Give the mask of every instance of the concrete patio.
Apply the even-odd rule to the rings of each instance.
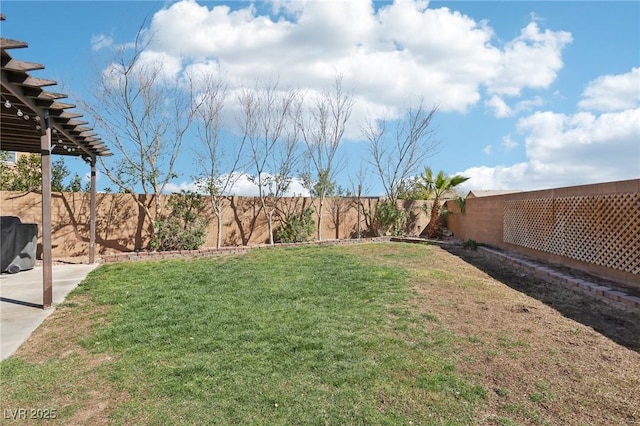
[[[3,360],[14,354],[19,347],[54,310],[56,305],[64,301],[69,292],[75,288],[98,264],[71,264],[67,265],[54,265],[52,273],[53,277],[53,308],[42,310],[43,294],[43,277],[42,266],[15,274],[0,274],[0,360]]]

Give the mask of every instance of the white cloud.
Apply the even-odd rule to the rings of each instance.
[[[353,88],[358,99],[372,112],[397,111],[399,106],[424,98],[429,103],[438,103],[442,111],[465,112],[481,100],[480,90],[484,85],[491,94],[502,96],[519,95],[522,88],[544,88],[549,86],[562,66],[561,53],[564,46],[572,40],[570,34],[560,31],[541,30],[535,21],[525,27],[517,38],[501,47],[494,43],[495,34],[488,24],[447,8],[429,8],[426,1],[400,0],[376,9],[372,0],[336,1],[332,2],[279,0],[272,2],[272,15],[261,15],[254,5],[233,10],[224,5],[209,6],[190,0],[184,0],[169,5],[156,13],[146,34],[153,35],[152,50],[172,58],[171,71],[180,70],[175,58],[192,63],[216,63],[218,72],[227,76],[231,90],[253,84],[256,79],[279,77],[281,81],[306,90],[323,90],[330,82],[337,71],[343,74],[345,87]],[[354,115],[354,121],[364,117],[364,113]]]
[[[514,110],[517,113],[525,111],[530,111],[538,107],[543,105],[544,103],[541,97],[537,96],[531,99],[527,99],[519,102],[515,105]]]
[[[146,75],[146,73],[154,74],[158,70],[158,76],[161,80],[170,81],[175,81],[179,76],[182,66],[181,61],[177,58],[173,57],[162,52],[149,51],[145,51],[140,55],[140,59],[135,65],[134,71],[140,75]],[[121,64],[111,63],[102,72],[103,78],[113,86],[121,85],[125,84],[125,70]],[[143,80],[147,80],[145,77]]]
[[[86,185],[90,183],[91,176],[91,172],[87,172],[82,175],[81,180],[82,185]],[[102,181],[102,177],[103,175],[101,171],[100,170],[96,170],[96,184],[97,184]]]
[[[492,145],[488,145],[484,147],[483,151],[486,155],[490,155],[492,150]]]
[[[502,145],[506,151],[509,151],[518,146],[518,143],[512,139],[511,135],[506,135],[508,136],[504,136],[502,141]]]
[[[310,0],[271,0],[272,8],[272,12],[274,15],[283,14],[286,16],[294,18],[299,16],[304,9],[306,4]]]
[[[485,101],[485,106],[489,108],[493,109],[494,116],[497,118],[501,118],[508,117],[512,115],[512,111],[511,109],[502,98],[494,94],[489,100]]]
[[[527,163],[521,163],[510,166],[502,166],[492,167],[482,166],[469,168],[463,172],[457,173],[471,178],[460,186],[460,190],[464,193],[474,189],[479,189],[483,190],[492,189],[522,189],[517,185],[523,181],[528,168]]]
[[[151,51],[144,51],[140,57],[140,61],[136,64],[140,71],[147,69],[155,69],[160,70],[160,77],[161,77],[168,81],[175,80],[179,75],[182,69],[182,64],[180,59],[167,54],[166,52],[159,52],[149,50]]]
[[[555,79],[563,65],[561,54],[564,46],[572,41],[572,37],[570,33],[562,31],[540,30],[536,22],[530,22],[521,32],[520,36],[507,44],[503,50],[499,73],[487,83],[489,93],[512,96],[519,96],[523,88],[548,88]]]
[[[114,43],[112,37],[102,34],[97,35],[93,35],[91,38],[91,48],[94,52],[102,49],[111,47]]]
[[[244,173],[236,179],[228,193],[228,195],[242,196],[253,196],[257,197],[259,194],[258,186],[253,182],[250,175]],[[190,182],[185,181],[178,183],[169,183],[164,190],[168,193],[184,191],[192,191],[202,193],[201,186],[198,181],[192,181]],[[309,192],[304,186],[301,179],[294,177],[291,181],[290,185],[284,196],[288,197],[299,196],[309,196]]]
[[[310,194],[308,190],[304,187],[302,180],[298,178],[294,178],[291,183],[289,188],[285,195],[288,196],[307,196],[307,198]]]
[[[525,134],[525,141],[527,161],[508,166],[488,167],[475,167],[465,170],[462,174],[473,177],[467,184],[467,188],[478,189],[536,189],[637,178],[640,173],[640,108],[620,112],[597,115],[583,112],[569,115],[550,112],[537,112],[518,121],[518,129]]]
[[[484,102],[485,106],[493,111],[493,115],[497,118],[501,118],[510,117],[524,111],[530,111],[536,107],[543,105],[543,100],[539,96],[529,99],[517,102],[513,108],[508,105],[501,96],[494,95],[488,100]]]
[[[184,181],[179,183],[175,183],[171,182],[166,185],[165,189],[165,193],[178,193],[184,191],[189,191],[194,192],[201,193],[199,188],[197,182],[188,182]]]
[[[563,66],[562,52],[572,40],[571,33],[543,28],[541,20],[535,15],[514,39],[503,42],[497,39],[488,22],[477,20],[449,8],[430,8],[427,1],[397,0],[387,5],[379,5],[370,0],[318,1],[273,0],[270,4],[271,14],[262,14],[254,4],[234,10],[224,5],[199,4],[193,0],[170,3],[154,15],[146,35],[153,35],[150,56],[167,61],[167,75],[176,75],[186,69],[209,69],[227,79],[230,97],[259,80],[278,78],[282,83],[313,93],[326,89],[337,72],[342,74],[344,88],[353,89],[356,101],[348,134],[352,139],[357,137],[366,117],[378,118],[399,113],[402,107],[424,98],[427,104],[438,103],[441,111],[465,113],[482,101],[482,92],[489,94],[484,106],[497,117],[512,117],[542,106],[543,100],[537,95],[520,101],[521,93],[550,88]],[[524,133],[527,161],[509,166],[468,169],[477,178],[469,183],[485,182],[492,187],[531,187],[543,182],[567,182],[566,173],[585,173],[589,176],[629,176],[629,166],[614,169],[596,165],[616,156],[605,146],[634,151],[628,139],[639,132],[623,135],[621,128],[613,129],[608,121],[616,121],[616,117],[571,115],[565,116],[549,112],[532,114],[520,120],[519,130]],[[235,194],[256,195],[256,188],[248,179],[239,179]],[[594,89],[585,90],[585,102],[602,98],[599,93],[604,84],[594,83]],[[507,152],[518,144],[507,135],[500,146]],[[633,153],[619,156],[628,162]],[[630,117],[619,117],[620,125]],[[304,190],[296,186],[295,193]]]
[[[579,107],[586,110],[609,112],[635,108],[640,106],[640,68],[636,67],[627,73],[618,75],[606,75],[589,82],[582,95],[583,99],[579,103]]]

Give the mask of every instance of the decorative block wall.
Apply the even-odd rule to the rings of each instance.
[[[148,222],[135,202],[133,194],[116,194],[98,193],[96,199],[96,248],[99,255],[133,252],[137,249],[144,250],[149,241]],[[53,257],[69,257],[86,255],[88,251],[90,211],[89,193],[52,193]],[[222,246],[253,246],[268,242],[268,230],[265,217],[256,198],[250,197],[233,197],[224,201]],[[358,202],[356,198],[339,197],[325,200],[323,212],[323,239],[349,239],[359,230],[366,235],[371,225],[371,218],[379,199],[375,197],[364,197]],[[23,223],[42,223],[41,195],[37,193],[0,191],[0,214],[20,217]],[[299,213],[303,208],[313,206],[311,198],[294,197],[282,199],[275,216],[275,227],[280,225],[283,216],[293,213]],[[411,231],[413,236],[419,234],[427,224],[429,219],[422,208],[424,201],[399,201],[399,206],[414,213],[417,217]],[[204,247],[216,247],[217,223],[211,211],[207,209],[206,213],[211,220]],[[162,195],[162,204],[166,205],[167,196]],[[147,196],[139,195],[144,201]],[[207,205],[210,210],[209,200]]]
[[[503,241],[509,243],[585,262],[634,274],[640,275],[640,193],[633,192],[537,199],[508,200],[504,202],[503,223]]]

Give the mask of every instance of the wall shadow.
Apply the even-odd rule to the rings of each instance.
[[[260,204],[256,198],[241,198],[234,196],[230,198],[230,204],[233,215],[233,219],[236,225],[236,229],[231,231],[225,242],[228,243],[231,238],[235,239],[239,237],[243,246],[249,245],[252,241],[253,233],[257,230],[256,226],[259,214],[262,210]]]
[[[99,253],[104,253],[109,250],[123,252],[131,251],[135,247],[142,245],[142,233],[144,221],[144,212],[135,208],[132,204],[123,202],[111,194],[102,194],[96,194],[96,242]],[[64,215],[59,215],[67,218],[68,222],[64,220],[56,222],[53,226],[53,235],[61,235],[69,225],[74,238],[64,238],[65,244],[65,252],[76,255],[88,253],[88,248],[90,229],[90,203],[89,194],[79,193],[53,193],[52,198],[60,200],[65,213]],[[122,230],[130,229],[132,218],[136,223],[134,235],[123,235]],[[87,243],[83,248],[77,248],[75,242]]]
[[[444,249],[497,280],[515,290],[537,300],[554,309],[566,317],[589,327],[617,343],[634,351],[640,352],[640,312],[613,306],[587,294],[565,288],[559,285],[551,284],[530,274],[524,273],[482,251],[465,249],[460,246],[448,244],[442,244]],[[593,282],[599,282],[594,277]]]

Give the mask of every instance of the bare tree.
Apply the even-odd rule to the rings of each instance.
[[[294,167],[298,158],[297,144],[298,140],[298,126],[301,109],[301,94],[296,90],[280,91],[277,82],[272,84],[256,85],[254,90],[245,89],[240,96],[241,111],[238,119],[242,133],[244,142],[250,151],[250,159],[254,174],[251,179],[258,187],[260,203],[268,222],[269,243],[274,245],[273,224],[273,216],[279,201],[286,193],[290,186]]]
[[[350,117],[354,102],[353,95],[344,91],[342,85],[342,76],[338,75],[335,79],[332,90],[324,92],[315,103],[311,109],[309,118],[300,124],[300,130],[306,146],[306,155],[309,171],[306,175],[306,180],[311,194],[318,203],[316,209],[318,217],[317,234],[318,241],[322,239],[323,216],[323,209],[325,198],[333,192],[336,175],[344,165],[336,155]]]
[[[199,185],[210,197],[212,209],[217,221],[217,229],[216,248],[220,248],[222,244],[222,221],[224,210],[224,203],[231,195],[231,191],[238,180],[242,175],[239,171],[244,166],[242,162],[244,151],[244,139],[236,144],[222,141],[221,135],[222,125],[222,113],[227,93],[227,88],[224,82],[209,75],[204,75],[199,86],[201,90],[201,104],[196,113],[196,127],[201,145],[201,149],[198,154],[200,173]]]
[[[352,197],[355,197],[355,205],[357,212],[356,235],[357,239],[361,239],[363,232],[361,224],[364,215],[365,222],[370,222],[370,214],[368,214],[362,201],[363,195],[370,189],[366,185],[368,173],[367,169],[361,166],[358,172],[354,177],[350,177],[350,180]],[[369,223],[366,228],[370,228]]]
[[[369,119],[363,131],[363,135],[367,141],[371,157],[370,162],[381,180],[388,201],[395,205],[403,182],[417,173],[419,168],[423,166],[426,159],[434,155],[439,148],[439,144],[434,138],[434,133],[431,127],[432,120],[439,107],[434,106],[430,109],[425,108],[422,101],[418,107],[409,107],[404,115],[392,129],[387,128],[389,124],[385,119],[374,122]]]
[[[132,47],[121,47],[115,51],[95,88],[94,101],[85,106],[95,119],[98,127],[108,135],[114,158],[108,163],[100,158],[103,172],[123,192],[133,194],[136,202],[149,220],[152,232],[160,211],[159,194],[163,193],[168,183],[176,177],[175,166],[185,134],[191,125],[196,109],[193,80],[188,77],[181,82],[173,76],[168,77],[162,61],[149,59],[147,52],[149,41],[143,42],[142,27],[137,34]],[[134,195],[140,191],[153,197],[141,197]]]

